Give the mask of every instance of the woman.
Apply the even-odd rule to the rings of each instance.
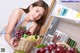
[[[41,28],[45,22],[47,13],[48,13],[48,5],[43,1],[39,1],[41,0],[37,1],[29,6],[27,9],[21,9],[23,8],[17,9],[15,9],[10,16],[10,18],[8,24],[4,29],[2,33],[5,34],[5,38],[8,43],[13,47],[13,45],[14,47],[12,38],[14,35],[15,30],[19,25],[23,26],[26,26],[28,31],[32,33],[30,34],[36,34],[34,33],[39,34],[39,32]],[[11,36],[12,36],[12,37],[11,38]]]

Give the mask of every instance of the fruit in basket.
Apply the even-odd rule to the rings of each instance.
[[[27,36],[27,38],[26,39],[31,41],[36,42],[37,38],[36,40],[35,36],[31,35],[32,36]]]
[[[15,50],[14,53],[27,53],[25,51],[21,50]]]
[[[24,27],[18,26],[18,27],[15,32],[14,37],[15,35],[14,39],[15,37],[14,43],[16,39],[16,41],[20,41],[20,40],[22,36],[22,35],[26,34],[26,27]]]
[[[27,34],[23,34],[22,36],[23,38],[27,38],[28,35]]]

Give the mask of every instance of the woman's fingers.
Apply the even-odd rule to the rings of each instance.
[[[18,45],[18,41],[16,41],[13,37],[11,40],[11,45],[13,49],[17,49],[16,48]]]
[[[16,41],[13,46],[15,47],[18,46],[18,42]]]

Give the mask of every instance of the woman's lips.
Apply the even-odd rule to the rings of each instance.
[[[35,20],[36,19],[33,15],[33,19]]]

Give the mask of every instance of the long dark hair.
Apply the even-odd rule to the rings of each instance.
[[[42,26],[43,26],[46,20],[46,15],[47,17],[49,7],[44,1],[40,0],[38,1],[37,1],[30,5],[33,5],[33,7],[38,6],[43,7],[45,11],[42,17],[40,17],[42,18],[36,21],[36,22],[38,25],[38,26],[35,31],[34,33],[38,35]],[[30,6],[26,9],[22,9],[27,13],[29,12],[29,8]]]

